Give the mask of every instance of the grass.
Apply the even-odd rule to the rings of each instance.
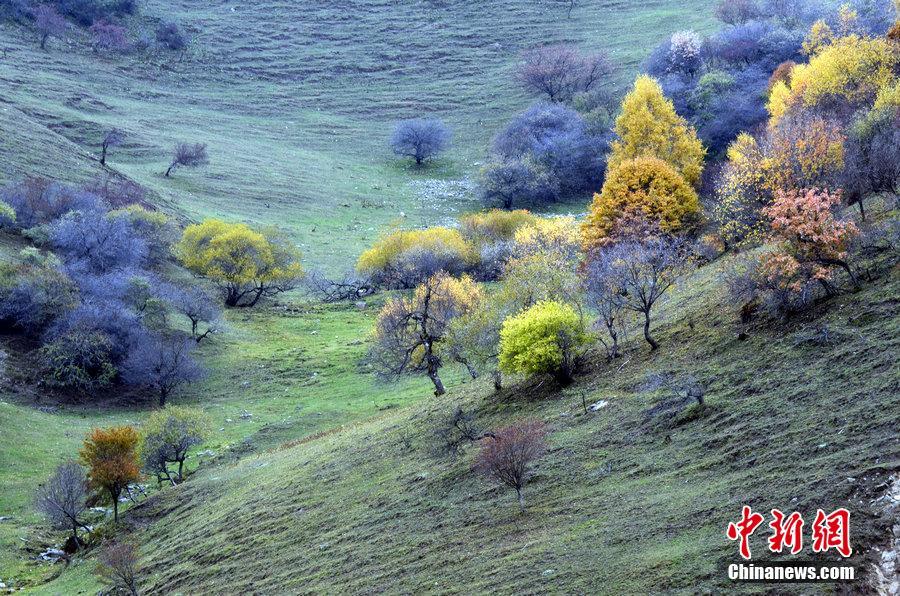
[[[458,213],[480,207],[470,188],[493,134],[531,101],[516,87],[512,74],[519,51],[538,43],[573,42],[587,49],[606,49],[619,66],[615,83],[623,89],[650,48],[677,28],[712,29],[711,0],[692,0],[688,7],[674,0],[634,3],[580,2],[567,19],[565,3],[506,0],[489,4],[459,0],[440,2],[361,0],[350,5],[324,2],[298,3],[285,0],[240,3],[145,0],[143,13],[184,23],[195,41],[187,59],[161,55],[150,58],[100,56],[88,51],[85,40],[52,41],[47,52],[39,49],[32,32],[9,25],[0,25],[0,45],[6,53],[0,63],[0,118],[4,125],[0,181],[38,173],[78,183],[104,173],[96,160],[101,134],[115,125],[127,131],[127,145],[111,150],[108,173],[130,177],[147,188],[154,203],[192,220],[212,216],[286,227],[306,253],[308,264],[331,271],[348,268],[366,245],[388,226],[432,225]],[[454,130],[454,149],[429,168],[416,169],[390,155],[385,144],[395,120],[426,114],[443,118]],[[170,179],[162,176],[173,144],[182,140],[207,142],[212,164],[201,170],[178,170]],[[571,206],[582,212],[587,196]],[[135,34],[150,24],[134,23]]]
[[[301,304],[302,312],[276,304],[264,309],[229,311],[225,331],[201,346],[201,357],[209,369],[208,378],[185,389],[176,399],[177,403],[195,405],[206,411],[213,421],[213,435],[203,448],[212,455],[192,458],[191,469],[201,460],[229,461],[269,449],[279,444],[331,429],[405,405],[428,394],[428,379],[407,379],[391,385],[377,381],[368,369],[359,365],[367,347],[361,340],[371,327],[378,301],[361,310],[352,304],[328,305]],[[7,518],[0,522],[0,581],[22,585],[40,583],[60,570],[34,561],[35,556],[59,538],[46,530],[30,505],[35,488],[64,460],[75,457],[86,433],[93,427],[120,424],[139,424],[150,404],[111,399],[95,405],[61,403],[8,383],[0,404],[0,485],[0,517]],[[14,366],[25,367],[15,359]]]
[[[900,446],[896,434],[897,375],[890,373],[898,347],[897,271],[857,293],[840,297],[815,313],[778,327],[765,322],[751,328],[745,342],[737,339],[736,315],[726,307],[720,277],[725,263],[720,262],[689,277],[673,297],[658,328],[661,350],[651,355],[636,335],[628,340],[623,360],[608,364],[597,358],[575,385],[558,392],[547,383],[519,382],[494,395],[487,382],[455,383],[446,398],[422,400],[351,425],[317,439],[202,469],[188,482],[132,509],[128,517],[142,545],[146,593],[271,592],[414,592],[447,593],[544,591],[623,594],[657,592],[714,593],[742,591],[726,579],[723,564],[736,558],[736,546],[724,539],[724,529],[746,503],[761,511],[776,507],[812,514],[846,505],[851,511],[855,566],[862,571],[873,558],[868,546],[888,541],[889,525],[871,503],[885,477],[900,464]],[[435,454],[433,430],[457,403],[476,411],[480,424],[489,428],[523,416],[543,419],[551,430],[551,448],[526,491],[529,511],[520,516],[512,493],[484,482],[471,471],[472,448],[456,459]],[[692,406],[670,417],[647,418],[647,412],[667,395],[639,390],[649,372],[674,369],[697,375],[707,387],[706,406]],[[589,403],[603,398],[611,404],[597,413],[582,413],[582,394]],[[778,592],[829,592],[831,585],[815,584]],[[823,344],[814,337],[826,325],[833,339]],[[765,559],[762,536],[752,542],[757,557]]]

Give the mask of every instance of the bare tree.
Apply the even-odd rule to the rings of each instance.
[[[138,596],[137,578],[138,570],[138,558],[136,545],[132,542],[120,541],[109,545],[100,553],[98,572],[111,583],[115,589],[124,590],[132,596]]]
[[[169,177],[171,172],[178,167],[197,167],[209,164],[206,143],[200,143],[193,144],[187,143],[178,143],[175,148],[173,157],[171,162],[165,173],[165,177]]]
[[[126,383],[137,386],[144,386],[157,392],[160,407],[165,406],[168,396],[180,386],[203,378],[205,371],[192,357],[191,352],[196,342],[189,338],[174,336],[169,337],[148,333],[137,342],[137,346],[129,354],[121,368],[121,374]]]
[[[642,241],[635,239],[625,240],[603,250],[609,252],[602,257],[611,263],[608,282],[619,289],[613,296],[618,305],[622,308],[642,314],[644,319],[643,331],[645,339],[653,351],[660,347],[650,333],[651,317],[653,308],[674,283],[686,266],[688,258],[688,246],[683,239],[660,236],[649,236]]]
[[[449,128],[439,119],[413,119],[399,122],[390,140],[390,145],[394,153],[398,155],[413,158],[418,166],[426,160],[435,156],[449,147],[451,136]]]
[[[121,130],[117,128],[114,128],[106,133],[101,143],[101,157],[100,161],[101,165],[105,165],[108,149],[111,147],[118,146],[124,143],[125,139],[125,133]]]
[[[447,392],[438,373],[443,364],[441,347],[446,338],[450,322],[470,310],[477,295],[477,288],[470,279],[457,280],[445,272],[439,272],[420,285],[409,299],[397,298],[385,304],[375,324],[375,342],[370,351],[370,361],[382,376],[395,377],[402,374],[424,372],[434,384],[436,397]]]
[[[624,306],[621,297],[622,290],[618,276],[617,265],[610,251],[602,251],[597,253],[589,260],[585,272],[585,287],[588,300],[599,316],[597,323],[604,327],[610,339],[609,345],[604,339],[600,338],[607,351],[608,360],[616,359],[619,355],[619,335],[624,332],[622,316]]]
[[[323,302],[330,303],[346,300],[357,300],[375,293],[375,286],[369,279],[360,276],[353,272],[348,272],[337,278],[330,278],[319,271],[312,271],[307,274],[304,281],[308,292]]]
[[[200,288],[183,288],[174,284],[162,284],[158,291],[158,295],[164,300],[178,313],[184,316],[191,323],[191,336],[198,344],[210,334],[216,332],[220,321],[221,312],[212,298]]]
[[[52,4],[41,4],[33,9],[33,13],[35,26],[40,36],[40,48],[45,49],[47,40],[51,37],[63,37],[68,29],[68,25],[65,19]]]
[[[527,91],[546,96],[552,101],[570,102],[576,94],[589,91],[607,81],[613,70],[612,64],[604,53],[582,54],[576,48],[566,45],[553,45],[535,48],[525,53],[517,74],[518,80]]]
[[[515,490],[521,511],[525,511],[524,487],[532,475],[532,464],[546,452],[546,430],[542,422],[536,421],[525,421],[494,431],[491,436],[485,439],[476,460],[476,469],[494,480]]]
[[[88,528],[81,522],[81,516],[87,509],[86,499],[88,492],[88,484],[84,469],[77,462],[71,461],[58,466],[48,481],[39,488],[35,496],[35,508],[45,516],[54,528],[65,528],[71,530],[71,539],[76,548],[82,543],[77,534],[79,528]]]

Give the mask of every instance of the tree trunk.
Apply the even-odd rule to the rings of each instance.
[[[105,144],[102,146],[102,150],[100,162],[101,165],[105,165],[105,163],[107,152],[107,147]]]
[[[175,165],[173,162],[168,168],[165,173],[164,177],[169,177],[172,170],[175,166]]]
[[[525,507],[526,503],[521,488],[516,488],[518,502],[521,512],[524,513],[525,511]]]
[[[183,477],[183,468],[184,460],[182,459],[178,461],[178,481],[182,483]]]
[[[434,395],[436,396],[440,396],[446,393],[445,388],[441,380],[438,375],[437,370],[429,369],[428,374],[433,383],[435,388]]]
[[[118,519],[118,494],[110,490],[112,497],[114,512],[114,522],[117,523]]]
[[[493,380],[493,384],[495,391],[499,392],[502,388],[502,375],[499,370],[495,370],[492,374]]]
[[[161,388],[160,390],[159,403],[160,408],[165,407],[167,399],[168,394],[168,390],[164,388]]]
[[[40,47],[42,50],[45,49],[46,42],[49,36],[49,34],[45,33],[44,35],[43,33],[41,40]]]
[[[655,350],[659,347],[658,344],[650,334],[650,316],[649,311],[644,311],[645,318],[643,330],[645,339],[651,347],[651,351]]]
[[[865,215],[864,205],[862,197],[860,197],[858,201],[858,206],[860,211],[861,217],[861,218],[864,222],[866,219],[866,213]]]

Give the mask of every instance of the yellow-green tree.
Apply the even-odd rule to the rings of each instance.
[[[214,219],[208,219],[199,224],[187,226],[180,241],[175,247],[175,253],[186,268],[213,281],[222,289],[226,306],[253,306],[263,297],[270,296],[294,288],[304,274],[300,262],[301,252],[276,229],[256,230],[242,223],[233,224]]]
[[[584,320],[572,306],[555,301],[543,301],[504,321],[500,334],[500,349],[499,362],[501,370],[505,372],[532,375],[550,373],[562,384],[570,383],[590,338],[585,328]]]
[[[882,89],[896,83],[897,78],[895,70],[900,60],[900,53],[887,39],[869,38],[853,34],[837,38],[824,45],[817,42],[814,53],[807,64],[797,65],[792,71],[789,85],[783,82],[778,83],[773,87],[768,106],[773,124],[780,120],[795,104],[808,108],[826,105],[847,105],[855,107],[871,103]]]
[[[643,220],[659,226],[663,232],[676,233],[690,229],[698,222],[701,210],[697,193],[668,163],[655,157],[645,156],[623,162],[614,169],[609,170],[601,192],[595,195],[588,215],[582,225],[582,240],[585,251],[606,243],[615,237],[621,222]]]
[[[633,90],[623,100],[620,115],[616,118],[615,131],[618,138],[612,144],[607,170],[611,172],[624,162],[641,157],[655,157],[668,163],[692,186],[697,186],[701,179],[705,150],[692,127],[676,113],[674,106],[664,95],[658,82],[649,76],[643,75],[636,79]]]
[[[191,448],[202,443],[210,434],[211,426],[208,416],[201,410],[195,408],[167,405],[166,407],[151,414],[141,427],[140,453],[145,470],[156,475],[158,480],[165,478],[173,485],[182,480],[184,473],[184,463]],[[169,469],[170,464],[177,465],[177,472]]]

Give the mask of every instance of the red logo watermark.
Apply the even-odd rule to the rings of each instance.
[[[849,537],[849,511],[843,507],[828,514],[819,509],[811,526],[812,550],[816,553],[823,553],[833,549],[843,557],[849,557],[852,553]],[[787,515],[778,509],[771,509],[772,519],[768,525],[773,530],[767,544],[772,553],[780,553],[787,551],[791,554],[796,554],[802,551],[804,542],[803,528],[805,523],[800,512],[793,512]],[[741,519],[736,522],[730,522],[726,529],[726,536],[731,540],[739,541],[739,550],[741,557],[747,560],[751,559],[750,537],[763,522],[764,516],[745,505],[742,509]]]

